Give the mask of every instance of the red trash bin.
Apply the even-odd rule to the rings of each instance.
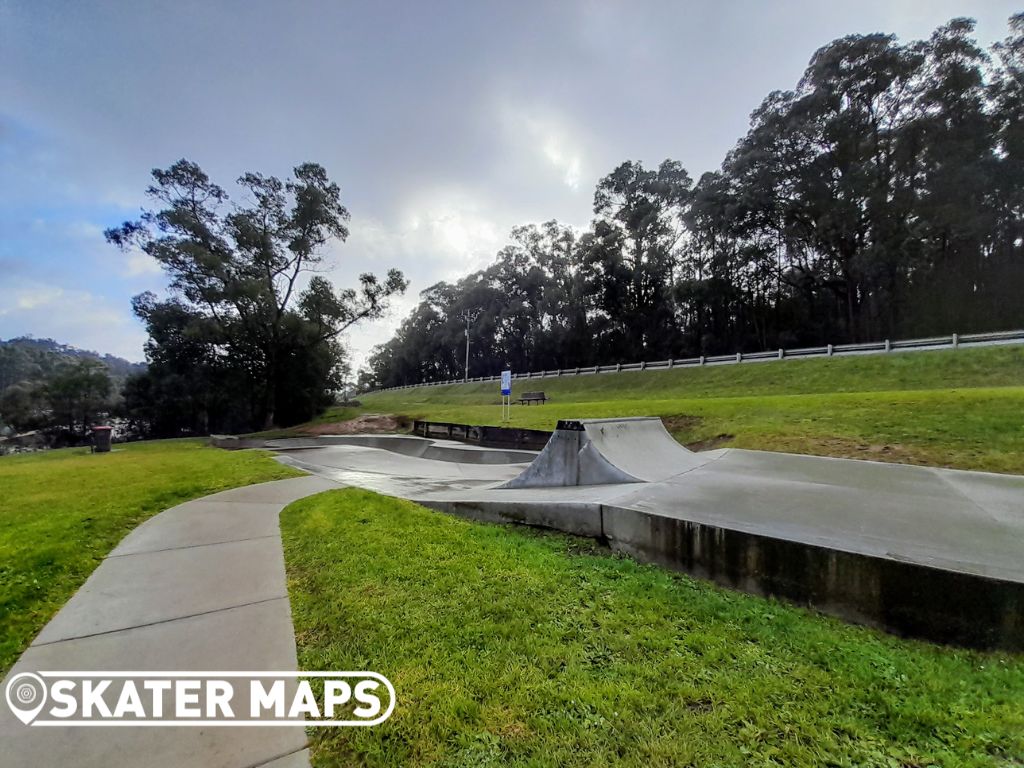
[[[92,426],[93,446],[93,452],[110,452],[111,448],[112,434],[112,427],[108,426]]]

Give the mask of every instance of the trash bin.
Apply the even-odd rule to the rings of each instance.
[[[109,452],[111,449],[112,427],[108,426],[92,426],[93,444],[93,452],[99,453],[104,452]]]

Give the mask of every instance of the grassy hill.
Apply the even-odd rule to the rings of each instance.
[[[551,429],[558,419],[644,415],[661,416],[679,441],[697,448],[728,446],[1017,473],[1024,473],[1024,347],[1007,347],[781,361],[751,364],[513,381],[514,392],[543,389],[552,400],[544,406],[512,406],[511,426]],[[500,397],[496,381],[385,392],[364,396],[362,411],[473,424],[500,424]],[[328,412],[321,421],[352,417],[351,409]]]

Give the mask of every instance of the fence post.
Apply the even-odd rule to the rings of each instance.
[[[702,355],[700,357],[700,365],[703,366],[705,365],[705,357],[706,356]]]
[[[742,353],[737,351],[736,356],[736,362],[738,363],[742,361]]]
[[[671,369],[673,368],[674,364],[674,359],[670,358],[668,361],[668,368]]]
[[[781,359],[780,360],[784,359],[784,350],[783,348],[779,348],[778,353],[778,359]]]
[[[642,361],[640,365],[640,370],[642,371],[646,369],[646,362],[644,361]]]
[[[616,372],[621,372],[621,363],[617,363],[616,366]]]
[[[831,357],[832,355],[833,357],[833,345],[828,343],[827,348],[827,356]]]
[[[884,349],[886,353],[890,352],[891,350],[891,343],[889,339],[886,339]]]
[[[954,350],[958,349],[959,341],[959,335],[956,333],[952,333],[952,347]]]
[[[575,373],[573,374],[578,376],[580,371],[580,369],[578,366],[575,369]]]

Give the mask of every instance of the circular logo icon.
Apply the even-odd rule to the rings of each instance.
[[[47,699],[47,687],[42,678],[33,673],[26,672],[16,675],[9,680],[6,689],[6,697],[8,705],[15,716],[24,723],[27,724],[33,720],[45,704]]]

